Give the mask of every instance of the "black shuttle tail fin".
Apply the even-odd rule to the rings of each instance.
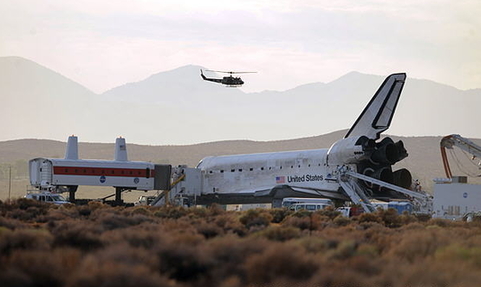
[[[380,134],[389,128],[393,116],[403,87],[405,82],[406,77],[406,73],[400,73],[396,74],[393,74],[387,77],[377,91],[369,103],[344,138],[355,136],[364,136],[376,140],[380,138]]]

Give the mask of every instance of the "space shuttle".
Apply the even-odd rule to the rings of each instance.
[[[370,209],[369,200],[375,198],[380,199],[418,197],[409,190],[412,183],[411,173],[406,169],[393,170],[393,165],[409,156],[402,141],[395,142],[389,137],[381,138],[381,134],[389,128],[395,112],[406,78],[406,73],[397,73],[387,77],[344,137],[333,144],[330,148],[281,152],[220,156],[207,157],[201,160],[196,168],[200,173],[197,184],[185,181],[184,194],[194,196],[197,204],[219,203],[224,204],[259,203],[272,203],[275,208],[284,197],[320,197],[343,201],[351,201],[362,205],[366,209]],[[189,193],[189,187],[200,185],[200,188],[195,188]]]

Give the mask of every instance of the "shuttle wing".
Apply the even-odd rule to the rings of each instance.
[[[344,138],[356,136],[364,136],[376,140],[380,138],[380,134],[389,128],[393,116],[402,90],[406,77],[405,72],[388,76],[379,88],[369,103]]]
[[[271,188],[265,188],[255,191],[254,194],[255,197],[263,197],[267,196],[272,197],[282,197],[280,198],[287,197],[304,196],[304,197],[308,196],[323,197],[327,198],[345,200],[349,200],[346,196],[338,192],[336,192],[314,188],[309,188],[301,187],[286,185],[278,185]],[[245,192],[251,192],[250,190]]]

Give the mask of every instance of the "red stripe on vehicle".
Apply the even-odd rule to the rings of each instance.
[[[55,166],[53,174],[58,175],[62,175],[85,176],[105,176],[126,177],[154,177],[155,173],[154,169],[143,169],[121,168],[111,168],[89,167],[75,167],[59,166]],[[151,171],[150,172],[149,176],[148,175],[147,171]]]

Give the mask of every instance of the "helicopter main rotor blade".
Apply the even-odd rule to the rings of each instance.
[[[232,74],[238,74],[253,73],[258,73],[256,72],[244,72],[228,71],[224,71],[210,70],[206,70],[204,71],[215,72],[221,73]]]

